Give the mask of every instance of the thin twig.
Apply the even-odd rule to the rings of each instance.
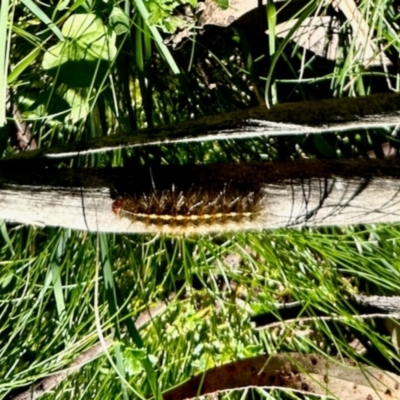
[[[6,105],[7,113],[13,117],[14,126],[12,129],[11,140],[12,144],[21,152],[37,149],[37,145],[35,140],[32,136],[31,130],[29,126],[24,119],[16,102],[13,98],[12,94],[8,88],[7,89]]]
[[[377,318],[384,319],[389,318],[400,319],[400,296],[378,296],[354,295],[352,300],[349,301],[355,309],[359,311],[365,310],[363,314],[357,315],[353,315],[353,318],[360,319],[368,319]],[[283,316],[281,321],[268,322],[264,323],[256,323],[270,314],[266,314],[252,317],[257,326],[256,329],[260,330],[272,328],[286,324],[303,322],[318,321],[333,321],[349,319],[349,316],[335,315],[315,315],[310,317],[292,318]],[[300,312],[302,306],[300,302],[293,302],[288,306],[284,304],[277,304],[276,307],[282,311],[295,309],[294,311]]]
[[[257,326],[255,329],[258,330],[263,330],[285,325],[293,323],[299,324],[299,323],[315,321],[341,321],[348,320],[351,318],[363,320],[366,319],[384,319],[389,318],[400,319],[400,313],[389,313],[391,314],[383,313],[371,313],[373,314],[352,315],[351,317],[347,316],[338,315],[326,316],[317,316],[296,318],[280,321],[275,322],[264,325]]]
[[[400,318],[400,296],[376,296],[358,295],[356,294],[346,301],[353,308],[353,317],[359,319],[382,318]],[[269,313],[252,316],[251,320],[256,326],[257,330],[267,329],[286,324],[321,320],[324,321],[343,320],[349,318],[348,316],[332,315],[326,315],[326,313],[315,309],[315,315],[297,318],[292,316],[298,315],[302,312],[303,306],[299,301],[286,304],[279,303],[274,305],[278,310],[281,320],[277,320],[276,316]]]

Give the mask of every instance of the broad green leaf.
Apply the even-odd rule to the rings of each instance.
[[[49,70],[49,69],[58,67],[67,62],[82,61],[94,61],[99,59],[108,60],[113,59],[116,54],[116,49],[114,44],[108,45],[104,40],[89,44],[79,41],[74,41],[62,42],[52,47],[45,53],[42,64],[44,69]]]
[[[130,21],[128,16],[118,7],[113,7],[113,9],[110,15],[110,19],[111,25],[116,35],[124,34],[125,33],[129,31],[130,27]]]
[[[71,108],[70,112],[66,118],[73,123],[75,123],[86,117],[90,113],[90,108],[88,103],[85,98],[82,97],[78,91],[72,89],[68,89],[63,95],[63,99],[67,101]]]
[[[155,7],[151,12],[148,19],[148,23],[151,25],[155,25],[161,23],[161,20],[164,25],[166,19],[169,17],[169,14],[166,12],[160,7]]]
[[[143,370],[142,362],[141,361],[146,358],[146,352],[142,349],[125,348],[123,355],[124,356],[125,368],[126,371],[129,376],[133,376],[138,374],[142,372]]]
[[[48,71],[51,75],[56,76],[59,81],[73,87],[87,87],[91,85],[94,79],[98,81],[103,79],[108,70],[109,62],[115,58],[117,51],[115,44],[115,33],[108,34],[106,28],[100,19],[91,14],[78,14],[68,19],[64,25],[63,31],[68,39],[53,46],[45,53],[42,64],[44,69]]]
[[[25,117],[32,119],[41,119],[47,116],[47,120],[51,120],[54,124],[68,122],[75,123],[86,117],[89,112],[89,105],[85,97],[81,95],[81,91],[69,88],[65,89],[61,86],[55,91],[51,89],[43,91],[24,114]]]
[[[107,38],[102,39],[95,42],[89,43],[81,41],[76,41],[77,48],[79,48],[79,54],[84,55],[85,56],[81,58],[90,59],[98,59],[109,60],[109,61],[113,60],[116,55],[117,51],[114,40],[110,41],[106,40]]]
[[[82,40],[94,41],[99,38],[106,34],[106,29],[102,21],[93,14],[74,14],[66,20],[63,26],[62,31],[63,35],[66,37]]]
[[[53,68],[56,68],[69,61],[73,62],[80,59],[85,59],[86,55],[82,53],[83,49],[80,48],[76,41],[72,42],[62,42],[57,44],[49,49],[44,55],[42,65],[45,70],[49,70]]]
[[[62,0],[57,4],[56,8],[59,12],[60,11],[67,9],[69,5],[70,1],[71,0]]]
[[[156,365],[158,361],[157,357],[151,354],[147,354],[146,350],[143,348],[139,348],[141,349],[128,347],[123,346],[123,355],[126,372],[131,376],[138,374],[144,370],[142,362],[148,358],[152,365]]]
[[[58,82],[67,84],[70,87],[89,87],[94,81],[99,82],[103,79],[109,68],[109,60],[101,57],[96,54],[97,46],[93,46],[92,49],[83,48],[79,42],[75,41],[67,44],[60,43],[49,50],[45,55],[43,59],[43,67],[51,75],[57,78]]]

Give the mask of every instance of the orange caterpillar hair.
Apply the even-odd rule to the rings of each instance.
[[[136,194],[131,194],[119,197],[113,202],[112,207],[113,212],[122,218],[126,218],[133,222],[136,228],[140,226],[140,231],[150,233],[159,233],[175,235],[186,235],[255,229],[260,228],[266,208],[266,196],[264,190],[246,191],[225,185],[222,189],[213,187],[205,189],[197,189],[193,187],[185,190],[176,190],[174,185],[171,190],[153,190],[148,193]]]

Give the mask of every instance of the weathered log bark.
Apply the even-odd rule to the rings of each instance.
[[[365,308],[372,308],[389,312],[395,312],[400,313],[400,296],[374,296],[358,295],[354,295],[355,299],[359,304]]]
[[[231,231],[246,229],[266,229],[286,227],[340,225],[383,222],[390,223],[400,222],[400,195],[399,191],[400,159],[352,160],[305,160],[277,163],[259,163],[175,166],[141,167],[130,170],[124,168],[75,170],[69,169],[44,169],[32,170],[9,168],[0,163],[0,218],[25,224],[58,226],[76,229],[102,232],[161,233],[184,233]],[[178,202],[197,193],[196,208],[200,202],[215,203],[222,200],[222,213],[205,203],[207,216],[190,215],[180,216],[178,211],[174,214],[176,207],[153,206],[148,212],[157,216],[144,216],[138,212],[129,219],[115,204],[128,198],[142,201],[166,193],[173,193],[172,198]],[[238,213],[236,206],[224,203],[225,193],[232,193],[246,204]],[[257,204],[257,216],[253,219],[249,217],[252,195],[261,193],[262,201]],[[242,224],[240,213],[246,216],[246,224]],[[235,199],[229,198],[229,202],[236,204]],[[172,212],[174,219],[168,217]],[[166,215],[159,217],[165,211]]]
[[[15,155],[12,159],[31,159],[62,158],[99,152],[122,148],[171,143],[208,141],[213,140],[241,139],[264,136],[294,135],[301,134],[330,132],[393,126],[400,124],[400,95],[392,93],[385,93],[357,98],[343,98],[279,104],[270,109],[261,106],[219,115],[202,117],[197,119],[158,128],[132,132],[128,135],[116,135],[101,137],[97,137],[92,140],[74,142],[63,147],[48,149],[39,149]]]

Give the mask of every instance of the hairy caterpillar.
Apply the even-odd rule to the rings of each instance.
[[[121,196],[114,200],[112,207],[113,212],[122,218],[127,218],[135,224],[141,224],[144,232],[149,232],[177,235],[187,235],[231,231],[239,231],[259,228],[265,213],[266,197],[262,189],[252,191],[234,188],[224,184],[222,189],[211,187],[201,189],[191,188],[184,190],[177,190],[173,185],[171,190],[153,190],[146,193],[140,193]]]

